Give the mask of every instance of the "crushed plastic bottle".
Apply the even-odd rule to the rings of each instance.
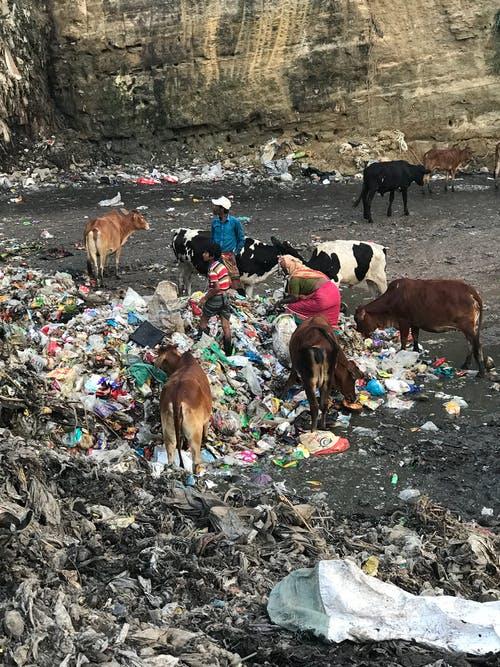
[[[411,502],[416,500],[421,494],[419,490],[417,489],[412,488],[408,488],[403,490],[398,494],[399,499],[400,499],[406,502]]]

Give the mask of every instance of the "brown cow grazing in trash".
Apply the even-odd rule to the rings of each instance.
[[[447,191],[449,175],[451,178],[451,188],[454,193],[454,182],[456,172],[460,166],[467,163],[471,160],[473,153],[469,147],[462,149],[456,147],[445,149],[432,148],[423,155],[423,163],[426,169],[430,169],[431,173],[424,177],[424,183],[427,182],[429,192],[431,192],[431,180],[432,171],[437,169],[446,171],[445,191]]]
[[[311,416],[311,431],[317,430],[319,412],[316,391],[317,387],[320,392],[319,406],[322,412],[321,427],[325,429],[329,396],[332,389],[340,391],[348,402],[352,403],[356,400],[355,391],[355,380],[362,376],[354,361],[348,361],[336,338],[330,323],[324,315],[317,315],[303,321],[293,333],[290,339],[289,347],[292,367],[292,371],[284,389],[284,393],[301,378],[310,406]]]
[[[366,337],[379,327],[396,326],[400,329],[401,349],[405,349],[410,329],[413,337],[413,350],[418,351],[418,342],[419,330],[439,333],[451,330],[461,330],[468,341],[468,352],[462,368],[468,368],[473,354],[479,368],[478,376],[484,375],[484,364],[483,353],[479,338],[483,307],[481,297],[475,288],[460,280],[448,279],[420,279],[398,278],[389,284],[386,292],[368,304],[359,306],[355,313],[355,320],[359,332]]]
[[[183,465],[181,453],[183,438],[189,443],[193,460],[193,471],[197,475],[201,462],[201,444],[207,434],[209,422],[212,412],[212,396],[209,381],[199,362],[190,352],[180,353],[175,345],[167,345],[160,348],[155,365],[165,371],[170,376],[162,389],[160,397],[160,412],[163,437],[169,464],[173,465],[175,450],[179,450],[180,465]]]
[[[90,276],[95,274],[98,284],[104,286],[103,276],[106,259],[109,254],[115,253],[115,275],[118,276],[118,269],[122,248],[128,238],[136,231],[141,229],[148,230],[150,226],[139,211],[133,210],[129,212],[124,208],[120,211],[114,210],[105,215],[89,221],[85,226],[84,239],[87,256],[87,269]]]
[[[500,174],[500,142],[496,144],[495,153],[495,159],[494,176],[495,188],[499,188]]]

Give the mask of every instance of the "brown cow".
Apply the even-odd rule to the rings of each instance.
[[[468,341],[468,352],[462,368],[468,368],[473,354],[479,368],[478,376],[484,375],[484,364],[483,353],[479,338],[482,315],[482,300],[476,289],[461,280],[446,279],[438,280],[417,280],[406,278],[392,280],[384,294],[373,301],[356,309],[355,318],[358,331],[366,337],[378,327],[395,326],[399,328],[401,340],[401,349],[405,349],[410,329],[413,337],[413,350],[418,351],[418,342],[419,330],[439,333],[451,330],[461,330]]]
[[[495,188],[499,188],[500,172],[500,142],[496,144],[495,153],[495,159],[494,176]]]
[[[201,447],[203,439],[206,438],[209,422],[212,412],[212,396],[209,381],[199,363],[189,351],[181,355],[175,345],[168,345],[160,348],[155,365],[165,371],[170,377],[163,387],[160,397],[160,411],[163,437],[170,466],[174,461],[174,455],[177,447],[180,460],[182,466],[181,449],[183,438],[189,443],[193,458],[193,470],[197,475],[201,462]]]
[[[289,345],[292,367],[292,371],[284,389],[284,393],[301,378],[310,406],[311,414],[311,431],[316,430],[318,421],[318,403],[315,390],[319,387],[320,395],[319,406],[322,412],[321,427],[325,429],[329,394],[333,388],[341,392],[347,401],[351,403],[355,401],[355,381],[361,374],[355,363],[348,360],[339,345],[330,323],[324,315],[317,315],[303,321],[292,334]]]
[[[118,276],[118,268],[122,248],[128,238],[136,231],[142,229],[149,230],[149,225],[139,211],[135,210],[129,212],[124,209],[120,211],[114,210],[105,215],[89,221],[85,226],[84,239],[87,256],[87,269],[90,276],[95,272],[98,284],[104,285],[103,277],[106,260],[109,254],[115,253],[115,275]]]
[[[472,150],[468,147],[461,149],[457,147],[445,149],[432,148],[423,155],[423,163],[426,169],[429,169],[431,172],[436,169],[445,170],[446,172],[445,191],[447,191],[448,181],[448,177],[451,176],[451,188],[454,192],[454,182],[457,169],[462,165],[470,161],[472,157]],[[424,176],[424,183],[427,182],[429,192],[431,192],[431,174]]]

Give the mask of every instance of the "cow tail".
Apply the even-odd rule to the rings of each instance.
[[[180,410],[173,410],[173,415],[175,432],[176,440],[176,447],[179,454],[180,467],[184,468],[184,464],[182,456],[182,436],[183,418],[182,403],[180,406]]]
[[[325,328],[321,327],[316,327],[319,332],[323,335],[330,344],[331,349],[329,357],[330,367],[330,385],[334,384],[333,383],[334,376],[338,353],[338,344],[334,338]]]
[[[482,325],[483,309],[483,304],[482,299],[478,291],[471,287],[471,294],[475,303],[477,306],[479,313],[477,324],[474,331],[475,337],[479,338],[479,333]]]
[[[87,259],[87,270],[89,275],[91,276],[95,266],[96,276],[99,272],[98,261],[98,250],[97,241],[98,229],[91,229],[84,239],[86,251]],[[89,239],[92,235],[92,241]]]

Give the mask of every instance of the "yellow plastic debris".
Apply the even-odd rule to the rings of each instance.
[[[376,557],[372,555],[365,562],[362,567],[364,573],[370,576],[378,576],[378,570],[379,562]]]

